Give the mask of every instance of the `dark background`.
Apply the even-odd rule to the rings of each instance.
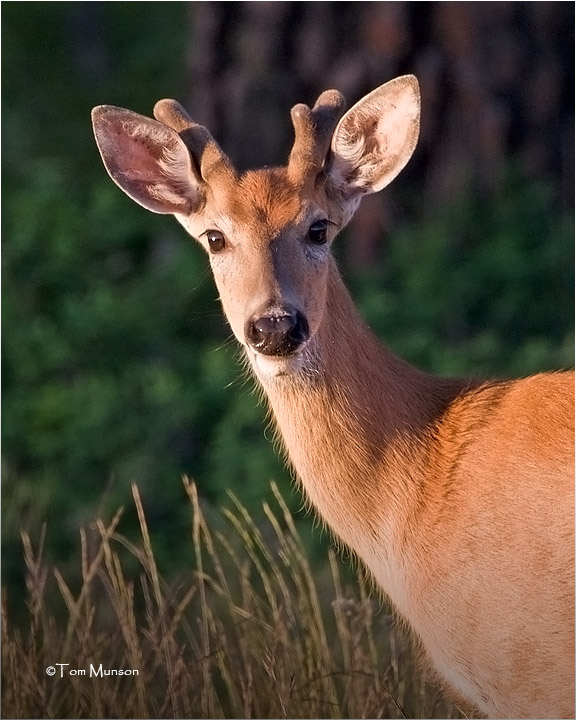
[[[71,563],[80,525],[130,502],[130,483],[138,483],[165,574],[188,561],[188,515],[180,475],[193,476],[206,503],[223,504],[230,488],[254,511],[269,494],[269,480],[278,479],[295,511],[301,503],[266,438],[264,412],[240,369],[203,253],[172,218],[151,215],[124,196],[105,174],[92,135],[89,110],[96,104],[115,104],[148,115],[159,97],[179,98],[197,121],[205,123],[238,167],[284,163],[293,136],[288,109],[297,102],[313,103],[320,91],[336,86],[351,103],[399,73],[416,73],[422,88],[422,132],[415,156],[391,188],[367,199],[336,247],[340,264],[362,312],[377,333],[402,356],[432,373],[514,376],[569,366],[573,361],[574,4],[566,2],[187,2],[113,3],[6,2],[2,4],[2,132],[3,179],[2,392],[3,580],[10,589],[22,582],[20,529],[37,537],[46,522],[48,559],[61,565]],[[125,532],[130,532],[131,512],[126,513]]]

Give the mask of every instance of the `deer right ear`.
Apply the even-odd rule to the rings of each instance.
[[[116,107],[103,105],[93,108],[92,119],[96,141],[106,169],[116,184],[135,201],[150,211],[158,213],[187,215],[197,210],[202,201],[201,183],[195,175],[189,151],[177,132],[161,123],[131,111]]]
[[[420,98],[418,80],[412,75],[406,75],[395,79],[381,86],[356,103],[341,119],[332,138],[332,161],[329,173],[331,182],[347,197],[357,197],[361,194],[377,192],[390,183],[408,162],[416,146],[419,132],[420,110]]]

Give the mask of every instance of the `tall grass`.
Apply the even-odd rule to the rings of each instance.
[[[27,583],[28,625],[13,627],[3,596],[2,650],[2,717],[81,718],[208,718],[231,717],[238,718],[461,717],[415,670],[405,638],[362,578],[351,588],[343,579],[339,559],[330,551],[324,567],[313,571],[306,558],[297,527],[277,490],[275,508],[265,505],[262,521],[257,523],[239,503],[208,520],[192,483],[185,481],[191,508],[195,568],[187,576],[167,584],[157,566],[138,488],[132,488],[141,536],[136,544],[118,532],[121,511],[107,525],[98,520],[92,530],[80,532],[81,581],[75,589],[57,568],[49,569],[43,557],[43,536],[34,548],[29,536],[22,534]],[[102,663],[102,669],[138,670],[138,675],[89,676]]]

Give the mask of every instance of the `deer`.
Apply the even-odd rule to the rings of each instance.
[[[295,139],[286,165],[238,172],[207,129],[194,121],[176,100],[164,99],[155,104],[153,119],[123,108],[101,105],[92,109],[94,136],[108,175],[130,198],[153,213],[171,214],[207,252],[224,313],[270,410],[289,463],[309,502],[335,537],[356,555],[410,631],[442,685],[478,713],[495,718],[574,718],[574,371],[545,372],[512,381],[437,377],[416,369],[384,346],[360,317],[331,252],[332,241],[351,219],[364,195],[384,189],[407,164],[418,142],[421,106],[417,77],[407,74],[381,85],[344,112],[345,100],[336,89],[321,93],[313,107],[298,103],[290,110]]]

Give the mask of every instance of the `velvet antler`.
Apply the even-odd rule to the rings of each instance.
[[[203,126],[194,122],[183,107],[177,101],[170,99],[162,99],[155,104],[153,112],[156,119],[176,131],[180,136],[190,151],[197,164],[201,177],[205,182],[209,182],[211,176],[218,174],[223,174],[231,178],[235,177],[236,173],[229,159],[216,142],[209,131]]]
[[[335,90],[327,90],[320,95],[312,110],[305,104],[295,105],[290,112],[295,132],[295,139],[288,163],[288,174],[293,181],[298,184],[307,182],[311,178],[315,178],[322,169],[329,151],[332,135],[345,106],[345,101],[341,93]]]

